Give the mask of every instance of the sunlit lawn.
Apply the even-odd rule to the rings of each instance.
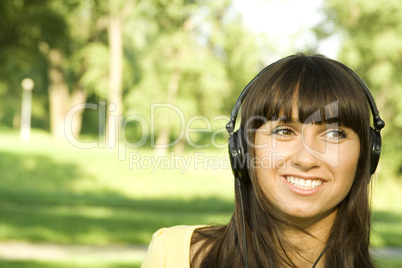
[[[4,261],[0,260],[0,267],[15,268],[95,268],[93,267],[100,268],[140,268],[141,262],[132,263],[128,262],[118,262],[120,261],[112,262],[102,262],[94,260],[85,262],[72,262],[71,260],[57,261]]]
[[[31,142],[24,144],[20,142],[17,132],[3,130],[0,134],[0,241],[9,240],[74,244],[148,244],[153,232],[162,227],[180,224],[198,224],[225,223],[230,217],[233,210],[233,185],[231,173],[226,155],[227,149],[190,150],[185,153],[174,153],[162,158],[155,157],[150,150],[128,150],[119,157],[118,150],[98,149],[80,149],[68,143],[55,142],[46,133],[34,132]],[[373,215],[373,247],[402,247],[402,218],[399,195],[402,189],[401,185],[392,180],[391,182],[377,184],[374,194],[374,202],[376,209]],[[53,263],[23,261],[19,262],[7,262],[7,267],[72,267],[61,263]],[[132,263],[93,264],[79,263],[75,267],[129,267]],[[401,261],[385,260],[384,267],[399,267]],[[187,169],[179,161],[192,161]],[[159,168],[155,168],[151,161],[159,160]]]

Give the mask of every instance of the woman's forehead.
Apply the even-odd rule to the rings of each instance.
[[[315,107],[315,109],[307,108],[303,105],[299,105],[295,99],[291,108],[286,111],[283,105],[277,115],[267,115],[268,120],[279,121],[286,123],[299,123],[299,122],[308,124],[311,123],[315,124],[336,122],[340,119],[338,118],[339,112],[339,105],[338,101],[334,101],[320,107]],[[300,120],[300,114],[302,114],[302,120]]]

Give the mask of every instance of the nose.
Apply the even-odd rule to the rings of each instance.
[[[295,150],[291,158],[292,164],[293,165],[298,168],[302,170],[307,171],[312,169],[317,168],[322,164],[321,160],[319,159],[320,153],[314,149],[305,142],[302,142],[301,139]],[[313,152],[317,152],[316,154]]]

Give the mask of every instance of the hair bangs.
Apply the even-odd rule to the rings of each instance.
[[[366,97],[354,78],[341,67],[332,62],[322,61],[319,57],[315,61],[308,59],[311,63],[305,65],[304,71],[300,78],[298,96],[297,100],[294,104],[297,108],[298,114],[297,116],[299,121],[308,124],[338,123],[340,125],[351,128],[356,132],[368,127],[364,122],[367,122],[368,114],[368,107]],[[366,105],[365,109],[361,109],[362,104]]]
[[[252,100],[252,105],[246,105],[249,111],[245,111],[246,118],[242,118],[242,122],[252,119],[253,123],[249,122],[246,128],[257,128],[267,121],[273,121],[280,118],[286,120],[296,119],[305,124],[313,124],[336,123],[351,128],[356,132],[368,126],[364,123],[369,115],[366,97],[355,79],[345,70],[335,62],[317,56],[296,58],[279,63],[275,67],[261,75],[246,99]],[[365,105],[365,109],[361,108]]]
[[[242,124],[245,129],[258,128],[267,121],[272,121],[276,120],[280,117],[285,117],[291,119],[294,108],[295,98],[299,91],[300,72],[302,71],[302,65],[298,65],[292,66],[292,70],[287,70],[286,62],[280,63],[271,70],[262,74],[256,82],[252,85],[253,89],[250,89],[250,93],[246,97],[244,103],[249,103],[243,106],[245,107],[242,113]]]

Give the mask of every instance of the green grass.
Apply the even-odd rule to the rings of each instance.
[[[100,268],[140,268],[141,264],[140,262],[135,263],[123,262],[110,262],[108,263],[95,261],[81,262],[75,263],[67,260],[63,261],[12,261],[0,260],[0,267],[13,268],[95,268],[93,267]]]
[[[401,268],[402,266],[402,255],[401,258],[395,258],[383,259],[377,260],[377,268]]]
[[[139,169],[137,165],[130,166],[130,154],[142,166],[150,165],[151,159],[157,159],[149,149],[127,150],[119,161],[119,150],[99,149],[83,149],[77,148],[66,142],[56,142],[45,133],[34,131],[31,142],[24,144],[19,141],[18,133],[4,130],[0,134],[0,241],[9,240],[69,244],[91,244],[95,245],[118,244],[148,244],[154,231],[162,227],[183,224],[197,224],[226,223],[230,217],[233,210],[233,180],[227,157],[227,149],[192,150],[181,154],[168,155],[170,159],[174,158],[192,161],[188,169],[184,170],[182,166],[172,162],[160,163],[160,168],[154,171],[153,167]],[[374,247],[402,247],[402,214],[399,195],[402,189],[402,185],[394,179],[379,180],[373,194],[373,202],[374,206],[372,240]],[[103,264],[78,263],[73,266],[64,263],[24,261],[13,262],[2,260],[0,267],[129,267],[133,264],[111,262]],[[401,259],[381,260],[381,267],[401,267]]]
[[[0,184],[0,240],[21,240],[33,242],[44,242],[90,244],[116,244],[149,243],[152,233],[162,227],[180,224],[207,224],[213,222],[227,222],[233,210],[233,186],[230,169],[203,169],[204,163],[198,163],[195,169],[193,164],[183,175],[180,167],[159,169],[155,172],[151,169],[130,168],[129,153],[139,153],[146,160],[151,158],[152,152],[148,150],[131,151],[126,153],[126,161],[119,161],[117,150],[96,149],[90,150],[79,149],[69,144],[52,141],[47,135],[40,133],[35,135],[29,144],[20,143],[16,134],[11,132],[0,135],[0,169],[2,173]],[[208,156],[199,153],[198,159],[219,159],[209,152]],[[185,154],[184,159],[194,159],[194,153]]]
[[[401,198],[400,196],[402,192],[402,180],[397,181],[396,179],[388,179],[380,174],[377,179],[373,192],[373,198],[372,228],[372,235],[371,239],[372,243],[375,247],[397,247],[402,248],[402,217]]]

